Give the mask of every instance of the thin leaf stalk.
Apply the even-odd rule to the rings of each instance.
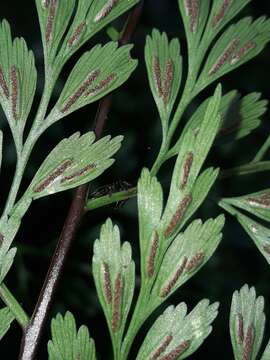
[[[127,190],[111,193],[107,195],[101,196],[96,198],[94,197],[89,199],[86,204],[85,207],[85,211],[89,211],[93,210],[112,204],[127,200],[131,198],[134,198],[137,194],[137,189],[138,188],[134,187],[132,188]]]
[[[270,145],[270,134],[262,146],[259,150],[256,155],[252,161],[253,162],[258,162],[262,160],[269,149]]]
[[[0,296],[3,301],[13,314],[15,318],[20,325],[23,329],[27,326],[29,321],[29,317],[13,295],[9,290],[6,285],[2,283],[0,287]]]
[[[192,49],[189,49],[189,62],[188,73],[183,92],[181,98],[174,115],[168,130],[165,137],[163,131],[163,139],[161,147],[159,153],[153,166],[151,172],[152,175],[156,175],[164,162],[170,157],[169,155],[175,148],[180,146],[178,141],[170,150],[172,139],[178,126],[187,107],[194,98],[198,93],[195,88],[196,81],[200,66],[200,61],[204,55],[204,51],[200,50],[196,52],[196,57],[195,61],[193,61],[193,57],[190,55],[195,53]]]
[[[123,341],[121,349],[121,356],[119,360],[127,360],[130,352],[131,347],[138,332],[141,327],[145,321],[151,313],[151,311],[149,311],[148,304],[149,295],[150,291],[150,287],[142,285],[139,294],[133,314],[126,334]]]
[[[43,133],[44,129],[41,129],[41,125],[44,120],[51,95],[55,81],[51,77],[47,76],[45,80],[44,91],[40,103],[39,108],[31,129],[26,140],[21,152],[17,156],[16,168],[11,187],[5,207],[4,211],[2,216],[8,216],[14,205],[16,201],[17,196],[22,180],[25,170],[27,164],[33,148],[41,134]]]

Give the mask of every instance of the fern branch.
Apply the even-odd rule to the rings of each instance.
[[[88,191],[88,185],[84,185],[77,188],[66,219],[49,269],[41,291],[33,314],[29,326],[25,329],[22,340],[19,359],[24,360],[34,359],[35,355],[37,351],[41,336],[53,298],[56,289],[60,278],[73,240],[75,236],[81,220],[84,214],[84,208]],[[111,107],[112,95],[110,94],[101,101],[98,109],[95,124],[95,129],[96,137],[99,138],[105,126],[107,117]],[[121,44],[129,42],[132,35],[135,30],[140,17],[143,6],[143,0],[134,9],[130,16],[127,24],[119,42]]]

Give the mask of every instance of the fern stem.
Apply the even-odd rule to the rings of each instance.
[[[86,184],[77,188],[66,219],[55,251],[45,280],[29,325],[24,333],[22,341],[19,360],[29,360],[34,359],[40,342],[41,336],[56,289],[69,253],[70,248],[74,239],[81,220],[84,214],[84,209],[89,186]],[[100,137],[104,129],[109,111],[111,106],[112,98],[111,94],[101,100],[97,113],[95,127],[96,138]],[[130,41],[132,35],[138,24],[143,6],[143,0],[134,8],[119,42],[122,45]]]
[[[54,81],[47,77],[45,81],[44,90],[38,111],[32,127],[25,143],[21,152],[17,156],[16,168],[11,187],[5,207],[4,211],[2,216],[8,216],[16,201],[17,196],[21,183],[27,163],[31,154],[33,148],[38,139],[43,131],[40,126],[45,117],[49,101],[51,97]]]
[[[29,321],[29,318],[22,307],[18,302],[16,299],[9,290],[6,285],[2,283],[0,287],[0,296],[3,301],[8,307],[15,317],[17,321],[21,326],[24,329],[27,325]]]
[[[233,168],[222,170],[219,177],[221,179],[225,179],[229,178],[233,176],[239,176],[257,173],[261,172],[268,171],[270,170],[270,161],[262,161],[256,162],[252,161],[252,162],[242,165]]]

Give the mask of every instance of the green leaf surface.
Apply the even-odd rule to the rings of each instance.
[[[270,161],[259,161],[257,162],[252,162],[229,169],[222,170],[221,175],[221,179],[227,178],[233,176],[239,176],[261,172],[268,171],[270,170]]]
[[[0,340],[2,339],[9,329],[12,322],[13,322],[14,318],[14,316],[10,311],[8,307],[6,307],[1,309],[0,310]]]
[[[166,122],[168,121],[179,91],[182,75],[182,58],[180,55],[180,45],[178,39],[174,39],[170,41],[165,33],[161,33],[156,29],[152,31],[152,35],[147,37],[145,49],[145,59],[147,68],[148,78],[153,96],[155,100],[162,121]]]
[[[265,323],[264,304],[264,299],[262,296],[256,297],[256,292],[254,288],[249,288],[248,285],[244,285],[240,290],[234,292],[232,300],[230,316],[230,330],[232,346],[233,346],[234,356],[236,360],[241,360],[246,359],[255,360],[260,348],[263,339]]]
[[[143,169],[143,170],[138,183],[138,204],[139,224],[140,240],[141,264],[142,278],[153,275],[153,269],[154,263],[149,264],[148,260],[152,250],[156,254],[151,254],[156,256],[157,248],[153,249],[153,240],[155,243],[157,234],[155,232],[159,225],[163,209],[163,193],[162,188],[156,177],[152,177],[147,169]]]
[[[107,222],[101,227],[100,238],[96,240],[94,245],[93,268],[93,274],[98,295],[101,305],[104,311],[114,346],[119,350],[126,321],[133,297],[135,282],[135,265],[132,259],[132,252],[130,244],[126,242],[121,245],[120,239],[119,228],[112,224],[111,220],[107,220]]]
[[[64,318],[60,313],[52,320],[51,325],[52,340],[48,341],[48,346],[49,360],[95,360],[96,358],[94,341],[90,337],[89,332],[86,326],[81,326],[77,332],[74,316],[70,312],[66,312]]]
[[[194,197],[192,191],[193,187],[200,172],[203,164],[213,143],[220,125],[220,118],[219,111],[221,96],[221,87],[218,86],[206,109],[201,125],[196,132],[189,130],[181,137],[181,144],[173,174],[168,200],[161,223],[161,227],[168,229],[164,232],[172,234],[180,227],[176,226],[172,226],[176,221],[176,217],[181,217],[181,221],[184,214],[188,208]],[[180,221],[176,222],[180,225]]]
[[[231,25],[217,41],[210,52],[203,70],[197,82],[195,92],[197,93],[214,81],[225,74],[235,69],[244,63],[248,61],[260,53],[270,39],[270,20],[262,16],[254,21],[250,17],[246,17],[235,24]]]
[[[152,302],[156,303],[161,302],[170,295],[198,271],[201,269],[213,254],[220,242],[222,237],[221,231],[224,225],[224,216],[222,215],[215,219],[209,219],[204,223],[200,220],[194,220],[183,233],[181,233],[175,238],[165,254],[160,268],[151,294]]]
[[[208,19],[208,23],[205,32],[205,37],[209,40],[213,39],[235,16],[252,0],[216,0],[212,2],[212,6],[210,14]]]
[[[43,45],[44,49],[45,61],[51,64],[53,61],[58,49],[62,39],[66,31],[73,13],[76,1],[74,0],[62,1],[64,0],[36,0],[36,5],[38,13]]]
[[[22,133],[25,123],[31,108],[36,88],[37,71],[35,67],[33,51],[29,51],[23,38],[16,38],[12,41],[11,31],[8,22],[5,20],[0,23],[0,102],[10,125],[15,141],[21,141]]]
[[[91,103],[101,98],[121,85],[127,80],[137,65],[137,61],[130,57],[131,44],[118,48],[117,42],[110,42],[103,46],[97,45],[88,52],[84,53],[75,66],[70,75],[66,83],[58,101],[54,109],[49,116],[53,122],[74,111],[79,108]]]
[[[31,200],[22,201],[21,205],[18,205],[9,218],[5,217],[2,217],[0,223],[0,284],[1,284],[11,267],[13,263],[16,252],[16,247],[11,248],[12,243],[17,233],[21,223],[21,220],[30,205]]]
[[[81,46],[98,32],[139,2],[139,0],[79,0],[75,16],[67,34],[64,40],[63,46],[59,54],[59,61],[64,61]]]
[[[164,228],[162,225],[163,199],[163,192],[160,184],[155,177],[151,176],[147,169],[143,169],[141,176],[138,183],[138,206],[139,218],[140,240],[142,282],[147,278],[155,278],[159,265],[158,265],[170,243],[166,238]],[[175,224],[178,233],[179,231],[195,212],[202,203],[216,179],[219,171],[209,168],[202,173],[196,180],[192,190],[192,201],[179,219],[179,224]]]
[[[210,7],[210,0],[203,0],[205,1],[197,0],[178,0],[178,2],[185,29],[187,39],[190,52],[189,56],[191,57],[193,51],[195,51],[199,43],[204,29],[207,21]]]
[[[262,225],[250,218],[238,212],[237,214],[237,218],[239,222],[250,237],[253,241],[268,263],[269,265],[270,263],[270,230],[269,228]]]
[[[260,117],[266,112],[268,101],[264,100],[260,100],[261,94],[259,93],[251,93],[243,97],[235,90],[233,90],[222,96],[220,106],[221,122],[217,137],[218,142],[231,141],[237,140],[247,135],[261,124]],[[182,137],[189,130],[196,132],[200,125],[210,100],[210,98],[204,101],[193,114],[183,132]],[[174,149],[172,156],[176,154],[177,148],[180,146],[177,144]],[[179,143],[181,143],[180,138]]]
[[[81,136],[79,131],[70,137],[63,140],[55,147],[47,157],[37,172],[28,190],[28,197],[35,199],[61,191],[76,187],[80,185],[88,182],[96,178],[115,162],[111,157],[119,150],[123,136],[118,136],[112,139],[109,135],[95,142],[95,136],[93,132],[89,132]]]
[[[247,211],[253,215],[254,215],[260,218],[269,222],[270,222],[270,189],[267,189],[254,193],[238,197],[230,198],[224,198],[223,201],[230,204]]]
[[[211,325],[217,315],[218,303],[210,305],[208,300],[203,300],[187,315],[187,307],[185,303],[182,303],[175,307],[170,305],[159,318],[155,322],[147,334],[136,359],[138,360],[153,359],[164,360],[173,359],[177,360],[184,359],[192,354],[197,350],[212,331],[212,327]]]

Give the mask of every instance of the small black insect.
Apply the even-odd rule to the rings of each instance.
[[[111,196],[115,193],[117,192],[126,191],[132,188],[133,186],[129,182],[121,180],[118,180],[114,182],[115,183],[105,185],[98,188],[89,195],[93,198],[97,198],[108,195]],[[126,199],[122,201],[116,202],[114,208],[117,209],[121,208],[126,202]]]

